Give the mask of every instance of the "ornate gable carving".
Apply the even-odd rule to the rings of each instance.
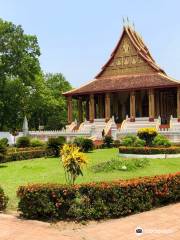
[[[129,74],[148,73],[153,73],[154,69],[140,56],[139,55],[137,51],[133,45],[127,34],[125,33],[123,37],[119,46],[119,47],[110,63],[108,64],[100,75],[102,77]]]

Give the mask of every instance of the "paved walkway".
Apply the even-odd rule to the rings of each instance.
[[[180,240],[180,203],[171,205],[150,211],[134,215],[119,219],[112,220],[108,220],[103,222],[92,222],[86,225],[81,225],[69,223],[63,224],[65,223],[60,222],[55,225],[38,221],[22,220],[10,215],[0,214],[0,240],[122,240],[133,240],[137,239],[148,240]],[[143,232],[143,235],[138,235],[134,232],[137,227],[141,228]]]

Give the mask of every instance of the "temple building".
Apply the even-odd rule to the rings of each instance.
[[[180,122],[180,82],[168,76],[163,69],[159,67],[153,58],[144,42],[138,33],[131,26],[124,26],[123,31],[119,40],[109,59],[92,81],[76,89],[63,93],[67,99],[68,113],[68,124],[72,124],[73,120],[73,99],[77,100],[78,112],[78,123],[80,127],[83,122],[93,123],[100,119],[106,123],[113,118],[117,126],[124,125],[124,121],[130,123],[134,123],[139,120],[143,120],[142,127],[154,122],[160,121],[158,126],[165,125],[170,127],[170,120],[173,118]]]

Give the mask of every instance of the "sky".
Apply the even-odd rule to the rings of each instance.
[[[116,0],[0,0],[0,17],[8,21],[12,21],[13,23],[22,25],[25,33],[37,36],[41,51],[40,61],[42,69],[45,73],[57,73],[61,72],[72,85],[73,87],[77,87],[93,79],[95,75],[99,72],[101,68],[106,62],[120,37],[123,27],[123,23],[122,19],[128,17],[131,23],[134,22],[136,31],[140,33],[157,63],[173,78],[180,80],[180,0]]]

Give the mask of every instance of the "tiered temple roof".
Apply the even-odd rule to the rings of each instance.
[[[64,94],[66,96],[72,96],[83,95],[91,93],[114,92],[125,90],[132,90],[141,89],[156,88],[171,87],[179,85],[180,83],[179,81],[173,79],[166,75],[165,71],[158,66],[155,61],[152,57],[147,47],[144,42],[140,36],[132,27],[128,26],[124,26],[122,34],[115,48],[106,64],[102,68],[96,77],[90,82],[84,85],[79,88],[69,91]]]

